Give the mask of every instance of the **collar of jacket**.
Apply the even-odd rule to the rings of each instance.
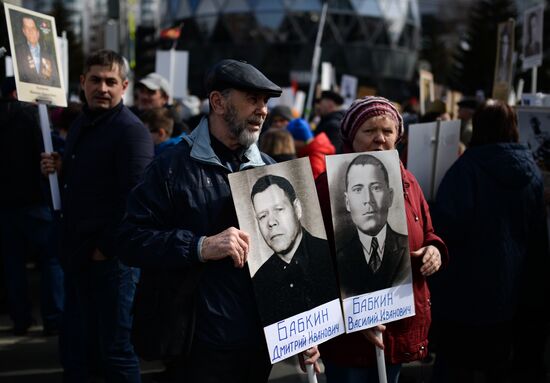
[[[87,125],[95,126],[101,123],[122,110],[123,106],[123,102],[121,101],[117,105],[112,108],[105,110],[92,110],[86,105],[83,106],[83,112],[85,117],[87,121]]]
[[[182,138],[188,143],[191,148],[190,157],[198,161],[221,166],[230,171],[233,171],[231,169],[221,163],[219,159],[214,152],[211,146],[208,123],[208,117],[204,116],[201,120],[198,126],[188,135]],[[244,152],[244,155],[249,161],[241,164],[239,170],[266,165],[262,158],[259,149],[255,143]]]

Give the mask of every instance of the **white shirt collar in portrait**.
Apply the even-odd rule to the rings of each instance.
[[[366,234],[358,230],[359,238],[362,244],[363,250],[367,264],[369,263],[371,255],[371,245],[373,237]],[[382,262],[385,245],[385,241],[387,230],[387,223],[380,231],[376,236],[379,245],[378,252],[381,261]]]

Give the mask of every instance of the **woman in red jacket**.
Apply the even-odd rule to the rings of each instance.
[[[413,286],[416,315],[373,328],[334,338],[320,346],[328,383],[378,382],[375,351],[375,346],[384,349],[388,382],[398,383],[401,364],[424,358],[427,354],[428,332],[431,323],[430,296],[426,277],[436,272],[448,259],[446,246],[440,238],[434,234],[428,206],[418,183],[413,175],[401,165],[401,174],[403,186],[413,278]],[[403,124],[401,115],[387,99],[380,97],[365,97],[354,102],[345,114],[340,127],[344,153],[384,150],[392,150],[403,133]],[[316,184],[328,237],[334,240],[326,172],[317,179]],[[376,331],[382,331],[383,342],[377,338]]]

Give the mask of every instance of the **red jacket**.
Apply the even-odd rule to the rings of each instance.
[[[416,315],[386,324],[386,330],[383,334],[384,340],[386,362],[393,364],[409,362],[424,358],[427,352],[428,338],[428,332],[431,321],[430,294],[426,279],[420,272],[421,258],[411,258],[411,265],[413,273],[413,287]],[[434,234],[428,206],[418,183],[412,174],[401,165],[401,170],[404,194],[410,252],[431,244],[440,250],[443,266],[448,262],[447,248],[442,240]],[[339,336],[319,346],[322,358],[342,367],[376,367],[375,346],[366,339],[360,332]],[[331,246],[332,254],[335,254],[334,237],[333,233],[327,177],[325,172],[316,180],[316,184],[328,238],[332,241]]]
[[[326,169],[325,159],[325,155],[330,155],[335,154],[335,148],[325,133],[323,132],[315,136],[313,140],[298,151],[297,155],[299,158],[309,156],[314,178],[315,179],[322,173],[324,173]]]

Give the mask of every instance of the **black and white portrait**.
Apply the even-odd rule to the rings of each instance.
[[[512,75],[513,56],[514,48],[514,27],[512,23],[505,22],[500,24],[498,28],[497,57],[495,68],[495,83],[502,84],[507,84],[511,81]]]
[[[543,17],[544,7],[540,5],[528,9],[524,12],[523,25],[523,57],[524,61],[523,68],[526,69],[536,66],[541,65],[542,61],[543,35]]]
[[[264,327],[339,298],[332,264],[310,166],[308,158],[278,164],[238,173],[230,174],[230,182],[241,229],[251,234],[251,248],[249,253],[248,262],[261,317]]]
[[[524,107],[517,107],[519,129],[520,137],[520,141],[527,144],[531,150],[536,161],[542,170],[550,171],[550,108],[540,107]]]
[[[333,156],[327,159],[330,197],[337,253],[337,263],[342,297],[346,298],[389,288],[395,286],[411,283],[411,275],[410,260],[404,203],[399,164],[396,151],[385,151]]]
[[[56,41],[57,37],[54,18],[50,16],[5,3],[4,4],[10,40],[10,46],[12,53],[18,96],[19,101],[35,102],[43,100],[55,105],[66,106],[66,98],[62,83],[61,64]]]

